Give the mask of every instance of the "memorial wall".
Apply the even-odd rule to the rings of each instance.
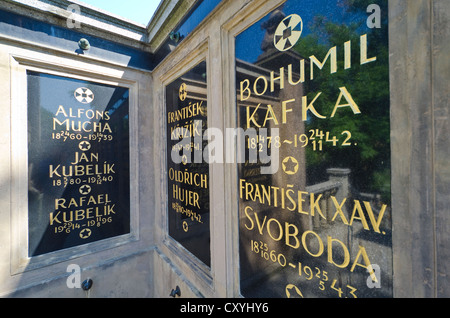
[[[93,8],[65,0],[4,0],[0,2],[0,64],[4,98],[0,100],[0,242],[0,297],[112,297],[285,298],[343,298],[440,297],[448,295],[448,241],[450,173],[448,167],[448,60],[449,5],[447,0],[266,0],[200,1],[163,0],[146,27]],[[244,302],[254,310],[275,310],[270,303]],[[175,311],[205,309],[192,300],[191,306],[168,306]]]
[[[381,12],[375,25],[368,25],[367,6],[347,1],[297,1],[289,0],[236,37],[236,79],[238,126],[255,134],[248,133],[245,140],[248,160],[238,165],[240,277],[242,295],[246,297],[330,297],[347,298],[392,296],[392,258],[390,176],[390,114],[387,1],[373,1],[374,7]],[[264,155],[271,154],[271,160],[277,160],[278,170],[264,173]],[[252,159],[251,153],[259,154],[258,160]]]

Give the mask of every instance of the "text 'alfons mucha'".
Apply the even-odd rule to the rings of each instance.
[[[334,297],[347,298],[392,296],[392,269],[390,171],[390,107],[389,84],[388,17],[387,1],[311,0],[299,1],[289,0],[236,37],[236,82],[238,125],[245,130],[253,129],[258,133],[246,138],[246,155],[275,152],[272,174],[261,172],[268,163],[261,160],[248,160],[238,166],[240,274],[241,292],[244,297]],[[277,133],[269,135],[257,132],[268,129]]]

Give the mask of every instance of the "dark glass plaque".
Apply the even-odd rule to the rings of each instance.
[[[241,292],[244,297],[331,297],[344,298],[367,297],[392,297],[392,263],[390,176],[390,107],[389,84],[388,17],[387,0],[370,1],[289,0],[236,37],[236,77],[238,126],[246,130],[278,129],[277,134],[251,136],[245,140],[247,152],[255,149],[271,151],[277,149],[278,155],[270,158],[278,163],[278,171],[269,174],[261,172],[267,162],[248,160],[238,165],[240,274]]]
[[[29,255],[34,256],[130,233],[129,133],[129,89],[70,78],[28,71],[28,154],[29,176],[28,194],[29,216]]]
[[[201,63],[166,87],[167,137],[167,162],[168,184],[168,207],[169,235],[176,240],[206,265],[210,266],[209,191],[209,168],[208,159],[203,157],[203,150],[208,142],[203,140],[203,134],[207,127],[207,104],[206,61]]]

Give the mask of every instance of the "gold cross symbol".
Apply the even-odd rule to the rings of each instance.
[[[187,92],[186,85],[185,83],[182,83],[179,89],[179,97],[181,101],[184,101],[185,100],[187,96]]]

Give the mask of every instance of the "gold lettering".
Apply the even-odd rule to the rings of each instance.
[[[347,225],[349,224],[342,210],[342,208],[345,202],[346,202],[346,198],[344,198],[340,205],[334,196],[331,196],[332,201],[334,204],[336,208],[336,211],[332,219],[333,222],[336,218],[338,214],[339,215],[343,223]]]
[[[356,219],[361,220],[362,226],[363,224],[364,229],[369,230],[368,224],[365,217],[360,203],[358,200],[354,200],[354,207],[350,221],[350,227],[353,223],[353,220]],[[356,212],[358,212],[359,217],[356,216]]]
[[[380,233],[379,225],[380,227],[380,225],[386,209],[388,207],[385,205],[383,205],[379,213],[378,218],[377,220],[376,220],[370,204],[369,202],[363,201],[363,202],[372,225],[375,232]]]
[[[326,62],[331,55],[330,69],[330,73],[332,74],[337,72],[337,47],[335,46],[329,50],[322,63],[314,56],[310,56],[310,60],[311,64],[310,69],[310,79],[313,80],[314,78],[314,65],[318,66],[318,68],[322,70]]]
[[[303,195],[307,195],[308,193],[309,192],[299,191],[298,192],[298,212],[304,214],[308,214],[308,212],[304,211],[303,210],[303,202],[305,202],[305,198],[304,200]]]
[[[61,104],[58,108],[57,112],[56,112],[55,116],[57,116],[61,113],[66,117],[68,117],[66,112],[65,111],[63,106]]]
[[[259,76],[255,81],[253,87],[255,94],[259,96],[263,95],[266,91],[268,86],[267,79],[263,76]],[[261,80],[263,80],[264,84],[262,92],[258,92],[258,86],[259,88],[258,82]]]
[[[270,76],[271,93],[272,91],[273,93],[275,89],[275,85],[274,81],[276,80],[279,80],[280,82],[280,90],[283,89],[284,89],[284,67],[281,67],[280,70],[280,74],[277,78],[276,76],[275,78],[274,71],[271,71]]]
[[[365,248],[364,247],[360,245],[359,248],[359,250],[354,262],[350,270],[352,273],[357,265],[363,268],[367,269],[371,264]],[[377,282],[376,276],[373,271],[370,274],[371,277],[374,282]],[[365,264],[362,264],[358,263],[359,259],[362,255],[363,259],[363,260]]]
[[[259,108],[261,104],[258,104],[253,112],[251,116],[250,115],[250,106],[248,106],[246,107],[247,119],[247,128],[250,128],[250,122],[253,122],[254,125],[259,128],[260,127],[261,127],[256,121],[254,117]]]
[[[248,79],[244,79],[246,80],[240,82],[240,100],[243,101],[249,99],[251,95],[251,90],[249,89],[250,81]],[[248,92],[246,97],[244,99],[244,92]],[[243,84],[246,84],[246,87],[244,88]]]
[[[253,210],[250,206],[248,206],[244,208],[245,215],[247,218],[251,223],[251,227],[247,226],[247,224],[245,224],[245,226],[249,231],[253,230],[254,226],[253,220],[252,219],[248,213],[248,210],[254,211]]]
[[[376,61],[377,57],[367,58],[368,45],[367,44],[367,34],[363,34],[365,35],[361,35],[360,40],[360,60],[361,65],[372,62]]]
[[[351,41],[348,41],[344,43],[344,69],[348,69],[351,68]]]
[[[58,219],[60,212],[57,212],[55,215],[54,212],[51,212],[49,216],[50,218],[50,225],[53,225],[56,221],[59,224],[61,224],[61,221]]]
[[[316,208],[320,216],[324,219],[326,219],[326,218],[322,213],[319,202],[322,197],[322,194],[320,194],[317,198],[316,200],[314,197],[314,193],[311,193],[310,196],[311,217],[315,215],[315,212]]]
[[[296,85],[305,81],[305,63],[304,59],[302,59],[299,61],[300,65],[300,76],[298,81],[296,82],[293,81],[293,79],[292,64],[289,64],[288,67],[288,81],[292,86]]]
[[[282,101],[282,120],[283,124],[287,122],[287,118],[286,114],[289,112],[292,112],[292,109],[287,109],[287,103],[295,102],[295,99],[289,99],[291,100]]]
[[[354,114],[360,114],[361,112],[359,108],[346,88],[347,87],[340,87],[340,94],[337,101],[334,109],[331,115],[331,119],[332,118],[334,117],[337,110],[337,108],[346,107],[351,107],[352,110]],[[342,97],[345,97],[348,103],[346,104],[340,104]]]
[[[324,246],[322,241],[318,234],[313,231],[309,230],[310,231],[305,231],[302,236],[302,244],[305,249],[305,251],[309,254],[314,257],[318,257],[321,256],[324,250]],[[306,237],[309,234],[311,234],[316,237],[318,242],[319,242],[319,248],[317,253],[315,254],[312,253],[307,246]]]
[[[277,125],[279,124],[275,114],[273,110],[272,105],[267,105],[268,108],[266,112],[266,116],[263,125],[263,127],[266,127],[267,120],[273,120],[275,125]],[[269,118],[269,114],[271,115]]]
[[[267,223],[267,228],[269,236],[275,241],[279,241],[282,239],[283,235],[283,231],[282,226],[278,220],[274,218],[271,218]],[[273,221],[274,222],[277,224],[279,235],[278,233],[278,237],[274,237],[273,233],[272,233],[270,225]]]
[[[339,240],[335,239],[330,236],[327,237],[328,258],[328,262],[340,268],[344,268],[347,267],[350,261],[350,255],[348,250],[345,244]],[[334,261],[333,256],[333,242],[336,242],[340,244],[344,253],[344,259],[342,263],[338,264]]]
[[[285,231],[286,235],[285,240],[285,244],[290,247],[295,249],[299,248],[300,244],[299,240],[298,240],[297,236],[299,232],[297,226],[294,225],[287,222],[285,224]],[[295,240],[295,244],[294,245],[290,244],[290,238],[292,238]],[[295,232],[291,233],[290,233],[290,228],[293,228]]]
[[[262,234],[263,236],[263,230],[265,222],[266,222],[267,216],[265,216],[263,222],[261,226],[261,222],[260,224],[259,219],[256,212],[254,214],[258,229],[258,230],[261,236]]]
[[[77,164],[81,162],[91,162],[95,161],[98,162],[98,152],[97,154],[93,153],[90,154],[90,158],[88,157],[86,153],[81,153],[81,156],[79,152],[75,152],[75,157],[74,162],[71,162],[71,164]]]
[[[240,193],[239,191],[240,195],[240,198],[243,199],[243,191],[244,187],[243,184],[245,181],[245,179],[240,179],[239,181],[240,189]]]
[[[184,189],[180,187],[176,184],[174,184],[173,187],[173,198],[180,201],[181,202],[186,205],[193,206],[194,206],[200,209],[199,202],[199,194],[196,192],[190,190]]]
[[[314,107],[314,103],[322,93],[320,91],[316,96],[312,101],[312,102],[308,104],[307,100],[307,96],[303,96],[302,99],[302,120],[305,121],[307,120],[307,114],[308,110],[312,112],[316,117],[323,119],[327,118],[326,117],[319,114]]]

